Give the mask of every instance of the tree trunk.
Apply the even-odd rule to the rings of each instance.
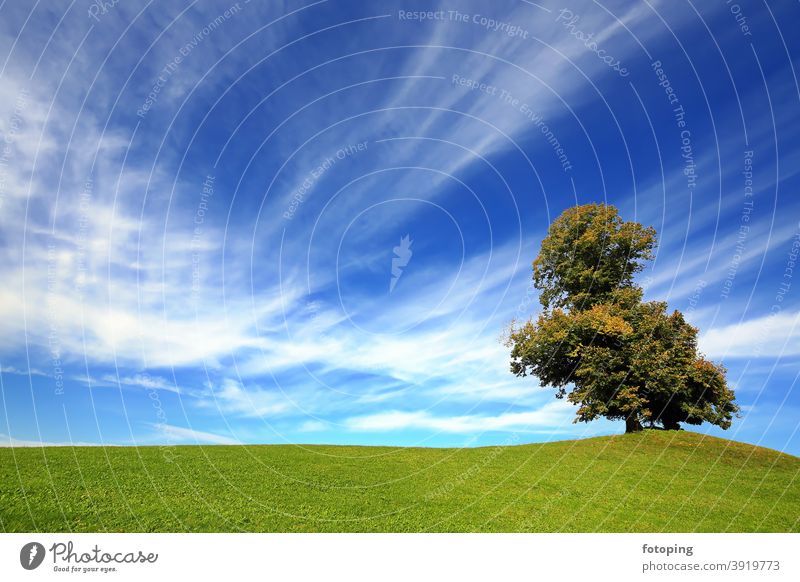
[[[626,434],[631,433],[642,431],[642,427],[637,417],[633,414],[626,418]]]

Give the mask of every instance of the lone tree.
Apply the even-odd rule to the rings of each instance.
[[[656,230],[634,222],[624,222],[613,205],[589,204],[568,209],[552,223],[533,266],[534,285],[539,289],[543,311],[536,322],[530,320],[520,326],[513,321],[507,343],[511,349],[511,371],[518,376],[536,375],[544,385],[556,388],[556,397],[567,399],[578,406],[576,421],[588,422],[602,416],[609,419],[626,421],[626,433],[641,430],[644,424],[678,430],[681,423],[699,425],[705,421],[727,429],[738,411],[733,392],[727,385],[724,368],[697,353],[697,329],[687,323],[679,310],[669,314],[666,302],[643,302],[643,290],[634,283],[634,277],[653,256]]]

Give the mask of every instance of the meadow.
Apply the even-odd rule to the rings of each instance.
[[[456,449],[287,445],[144,447],[61,447],[0,449],[0,529],[7,531],[86,532],[239,532],[725,532],[800,532],[800,458],[753,446],[682,431],[647,431],[641,433],[570,441],[497,447]]]

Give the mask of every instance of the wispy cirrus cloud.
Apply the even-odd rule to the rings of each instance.
[[[6,434],[0,433],[0,447],[15,448],[51,447],[82,446],[101,446],[96,443],[84,442],[75,441],[77,442],[53,442],[41,440],[32,440],[18,439]]]
[[[165,439],[170,443],[203,444],[220,444],[225,445],[242,444],[237,439],[219,434],[165,424],[155,424],[150,426],[155,430],[159,440]]]
[[[350,417],[343,422],[347,429],[356,431],[381,432],[415,429],[431,430],[452,433],[468,433],[477,434],[489,431],[552,432],[570,424],[574,414],[573,406],[563,401],[548,402],[537,410],[522,412],[507,412],[496,415],[476,415],[438,416],[428,411],[401,411],[391,410],[370,415]]]
[[[699,342],[700,349],[713,358],[744,358],[748,359],[769,358],[786,358],[800,355],[800,311],[781,311],[760,317],[748,319],[744,321],[711,329],[701,335]]]

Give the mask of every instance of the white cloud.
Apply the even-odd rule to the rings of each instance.
[[[710,292],[714,283],[718,283],[726,279],[733,268],[734,276],[744,277],[750,268],[763,259],[765,255],[797,236],[797,224],[788,224],[775,226],[765,222],[751,226],[744,241],[744,251],[739,254],[736,248],[740,238],[739,232],[735,231],[716,240],[715,249],[708,248],[707,253],[699,249],[694,249],[682,258],[675,252],[675,259],[670,263],[660,265],[657,272],[649,279],[648,292],[653,293],[668,293],[667,298],[689,296],[702,280]],[[736,264],[732,261],[736,257]]]
[[[153,424],[152,427],[156,429],[160,436],[165,437],[170,443],[186,443],[209,444],[225,444],[230,445],[242,443],[236,439],[208,432],[164,424]]]
[[[131,376],[117,376],[108,374],[101,377],[99,381],[107,384],[117,386],[117,385],[143,388],[149,390],[161,390],[179,393],[182,391],[174,384],[161,377],[142,374],[138,374]]]
[[[699,344],[701,351],[713,358],[744,358],[755,359],[761,357],[786,357],[800,355],[800,312],[778,312],[773,314],[721,327],[711,329],[700,337]]]
[[[50,375],[38,369],[34,368],[30,368],[29,370],[25,370],[19,369],[13,366],[2,366],[0,369],[0,373],[5,373],[26,376],[36,376],[49,377]]]
[[[206,398],[202,402],[202,406],[209,407],[215,407],[225,414],[239,415],[247,417],[270,418],[285,413],[291,409],[291,402],[283,393],[276,391],[271,391],[258,387],[251,387],[245,390],[240,382],[231,378],[226,378],[221,382],[220,386],[215,388],[209,387]]]
[[[348,429],[356,431],[383,432],[412,429],[432,430],[449,433],[471,433],[491,431],[509,431],[532,432],[546,429],[550,432],[571,422],[575,413],[574,407],[564,401],[557,400],[549,403],[536,410],[525,412],[504,413],[495,416],[475,415],[449,416],[437,416],[425,411],[406,412],[402,411],[391,411],[349,418],[344,423]]]
[[[319,432],[324,430],[330,426],[322,421],[304,421],[297,430],[300,432]]]
[[[518,404],[541,400],[542,390],[540,385],[535,381],[535,377],[530,377],[523,379],[512,379],[507,381],[493,382],[487,382],[482,379],[478,381],[470,380],[464,382],[444,386],[436,390],[437,396],[450,400],[463,400],[475,402],[484,401],[498,401],[513,402]],[[506,354],[504,352],[502,360],[505,365]]]
[[[76,442],[53,442],[18,439],[6,434],[0,433],[0,448],[19,448],[42,447],[55,447],[78,446],[115,446],[113,445],[100,445],[96,443]]]

